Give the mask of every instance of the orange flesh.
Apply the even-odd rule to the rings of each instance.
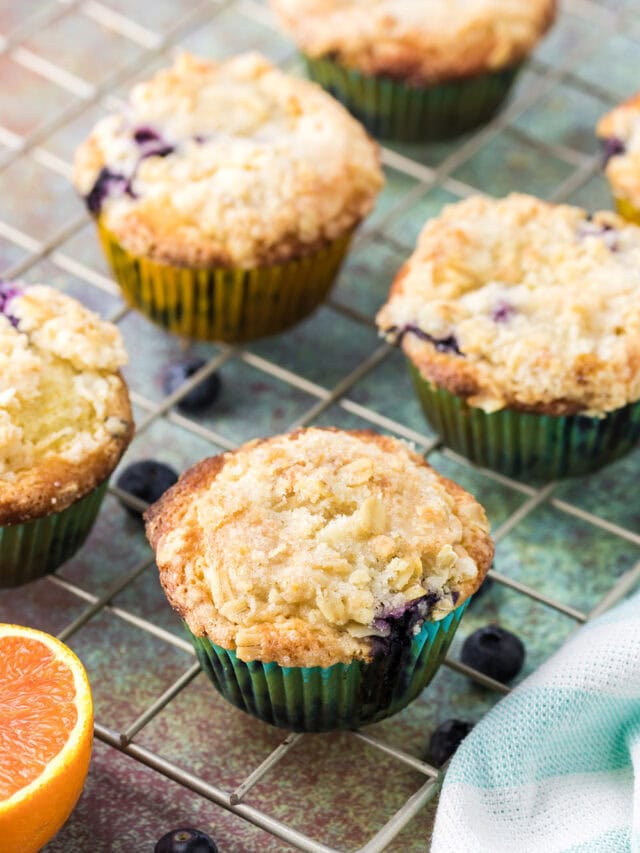
[[[28,785],[42,773],[48,763],[62,750],[77,720],[74,675],[65,664],[57,660],[51,650],[38,640],[16,636],[0,637],[0,803]]]

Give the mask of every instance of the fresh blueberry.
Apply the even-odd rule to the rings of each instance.
[[[430,739],[430,755],[431,763],[436,767],[441,767],[456,751],[461,742],[469,733],[473,728],[473,724],[465,721],[453,719],[446,721],[436,728]]]
[[[158,500],[178,479],[177,473],[169,466],[154,460],[142,460],[131,464],[121,473],[117,480],[118,488],[150,504]],[[141,513],[137,510],[123,502],[125,509],[133,516],[140,517]]]
[[[489,625],[475,631],[464,642],[461,654],[461,659],[463,663],[477,670],[483,674],[502,683],[506,683],[512,679],[521,671],[525,657],[525,648],[520,639],[510,632],[496,625]]]
[[[154,848],[154,853],[218,853],[218,849],[215,843],[206,833],[190,828],[180,828],[171,831],[158,840]]]
[[[437,351],[445,353],[453,353],[459,355],[464,355],[459,348],[459,342],[453,334],[443,338],[436,338],[415,325],[408,325],[398,331],[394,326],[387,330],[387,334],[395,334],[397,345],[400,345],[405,334],[410,333],[422,340],[432,343]]]
[[[100,214],[105,199],[110,196],[127,194],[134,197],[130,182],[124,175],[112,172],[108,167],[103,167],[100,172],[94,186],[86,197],[86,204],[89,211],[96,216]]]
[[[177,403],[177,407],[182,411],[190,413],[204,410],[215,401],[219,394],[221,387],[221,379],[216,373],[212,373],[202,380]],[[163,386],[166,394],[172,394],[207,363],[203,359],[194,357],[171,364],[165,373]]]
[[[161,138],[157,131],[148,126],[144,126],[135,130],[134,137],[135,142],[140,145],[155,141],[159,141]]]
[[[616,137],[610,137],[605,139],[603,145],[603,167],[607,165],[608,161],[613,157],[625,153],[626,149],[624,142]]]
[[[513,315],[517,312],[514,306],[505,300],[499,300],[494,307],[491,313],[491,316],[494,322],[499,323],[504,323],[509,321]]]
[[[18,327],[18,320],[15,316],[11,314],[9,307],[11,300],[22,293],[22,288],[14,283],[0,280],[0,313],[6,316],[14,327]]]

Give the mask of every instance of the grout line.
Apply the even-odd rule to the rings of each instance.
[[[82,4],[81,9],[82,13],[105,28],[125,37],[131,41],[148,50],[158,49],[162,41],[161,36],[154,32],[105,5],[95,0],[88,0]]]
[[[589,614],[588,619],[591,620],[605,612],[620,601],[625,595],[633,589],[640,580],[640,560],[634,567],[625,573],[605,595],[601,601],[595,606]]]
[[[492,533],[492,537],[496,543],[507,536],[516,525],[532,512],[540,505],[548,499],[553,490],[556,486],[556,482],[550,482],[529,498],[511,515]]]
[[[120,733],[120,741],[123,746],[128,745],[139,732],[187,686],[191,683],[201,671],[200,663],[196,662],[171,685],[150,705],[145,710],[124,733]]]
[[[290,733],[279,746],[274,749],[267,758],[250,773],[245,779],[230,795],[230,804],[235,806],[239,804],[250,790],[294,747],[304,735],[301,733]]]

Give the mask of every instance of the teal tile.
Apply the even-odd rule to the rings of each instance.
[[[46,258],[29,268],[21,278],[28,283],[52,286],[77,300],[91,310],[97,313],[104,319],[110,319],[120,307],[122,303],[119,297],[105,291],[62,269],[47,258]]]
[[[375,230],[384,225],[392,214],[394,209],[408,193],[413,192],[419,186],[419,182],[413,178],[392,168],[385,168],[384,172],[385,178],[385,184],[377,199],[375,207],[362,226],[363,231]]]
[[[329,308],[322,307],[308,319],[286,334],[271,337],[250,346],[250,351],[323,387],[331,389],[371,354],[381,343],[375,330],[371,327],[355,321]]]
[[[17,64],[6,54],[0,57],[0,77],[2,81],[0,92],[0,125],[18,135],[26,136],[42,124],[51,120],[62,110],[78,100],[74,96],[51,81]],[[22,4],[13,3],[17,7]]]
[[[55,635],[60,632],[83,612],[87,603],[73,594],[53,583],[48,578],[43,578],[13,589],[2,589],[0,596],[0,623],[18,624],[38,629]]]
[[[588,511],[597,516],[636,533],[640,533],[640,504],[635,500],[630,500],[630,496],[636,494],[636,487],[640,474],[640,446],[627,456],[588,477],[570,479],[559,484],[554,491],[554,496],[571,504]]]
[[[583,79],[621,99],[627,98],[638,91],[637,61],[640,50],[640,38],[631,38],[624,35],[615,35],[604,42],[600,49],[576,69],[576,74]]]
[[[222,383],[220,395],[211,411],[198,418],[199,423],[214,430],[236,445],[251,439],[283,432],[317,402],[316,398],[237,359],[225,363],[221,373]]]
[[[254,50],[261,52],[274,62],[283,62],[296,51],[291,42],[272,29],[253,19],[243,15],[236,9],[221,12],[210,22],[191,33],[182,40],[181,46],[194,53],[218,59],[223,59],[242,52]]]
[[[353,249],[343,267],[332,296],[335,300],[370,317],[372,322],[376,313],[387,299],[389,289],[395,276],[406,258],[405,253],[398,251],[378,236],[373,241],[368,241],[363,245]]]
[[[604,175],[600,171],[569,196],[567,200],[570,204],[574,204],[583,207],[589,211],[602,210],[609,210],[613,209],[613,202],[609,185]]]
[[[436,437],[426,421],[414,390],[404,354],[395,348],[385,357],[384,361],[351,388],[347,393],[347,398],[428,437]]]
[[[143,48],[131,40],[101,25],[94,20],[84,15],[65,16],[46,27],[39,30],[24,42],[25,46],[47,60],[91,84],[100,84],[141,56]]]
[[[393,219],[385,232],[411,251],[415,248],[418,236],[428,220],[439,215],[445,205],[460,201],[460,197],[439,187],[425,193],[416,203]]]
[[[526,517],[497,547],[495,565],[501,573],[535,588],[542,583],[545,594],[560,602],[586,612],[595,607],[618,578],[633,566],[640,558],[640,548],[581,520],[544,505]]]
[[[132,309],[126,315],[118,325],[131,358],[123,370],[123,374],[131,390],[140,394],[149,400],[159,402],[165,397],[164,382],[168,368],[175,362],[188,358],[199,358],[209,361],[219,353],[219,349],[213,344],[205,342],[191,342],[171,334],[153,323],[143,315]]]
[[[37,240],[44,241],[54,235],[82,213],[82,209],[68,181],[63,177],[51,171],[25,155],[0,172],[0,218],[10,225]]]
[[[529,193],[545,198],[550,197],[574,170],[571,166],[516,139],[503,135],[493,139],[483,147],[469,160],[454,172],[453,176],[470,184],[485,193],[500,197],[514,191]]]
[[[595,134],[595,126],[604,113],[611,108],[612,104],[568,85],[561,85],[555,87],[546,95],[516,120],[514,126],[543,143],[561,145],[589,154],[599,151],[600,146]]]
[[[598,37],[599,31],[596,23],[569,13],[560,8],[559,14],[553,26],[536,50],[535,56],[553,66],[560,64],[565,65],[569,56],[579,48],[589,41]]]

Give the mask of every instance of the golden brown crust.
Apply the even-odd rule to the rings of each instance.
[[[353,562],[345,567],[347,576],[363,564],[361,558],[373,542],[378,551],[375,572],[385,573],[403,551],[388,535],[399,535],[396,515],[381,523],[375,505],[363,529],[362,514],[369,511],[366,488],[351,509],[342,489],[345,476],[354,476],[357,483],[372,459],[376,471],[372,494],[382,494],[387,513],[391,511],[399,475],[407,491],[421,481],[422,504],[410,506],[429,544],[423,552],[424,567],[418,566],[418,577],[425,575],[423,587],[414,587],[407,571],[407,593],[385,593],[392,609],[426,595],[436,556],[450,564],[436,587],[443,590],[443,612],[430,618],[441,618],[454,606],[462,604],[482,583],[494,556],[485,515],[475,500],[459,486],[434,472],[424,459],[397,440],[371,432],[311,429],[251,442],[236,451],[204,460],[192,468],[145,513],[148,537],[156,556],[161,582],[169,600],[195,633],[236,652],[244,660],[275,661],[286,666],[325,666],[370,657],[373,610],[358,627],[353,621],[354,600],[341,604],[352,614],[333,623],[335,604],[326,566],[321,568],[322,551],[315,550],[315,538],[309,538],[307,549],[298,514],[308,526],[305,507],[316,512],[321,494],[331,494],[328,518],[312,523],[313,537],[320,536],[324,544],[335,543],[330,534],[331,525],[340,527],[332,570],[345,577],[344,554]],[[311,560],[303,573],[274,571],[272,555],[285,549],[288,533],[265,500],[265,459],[274,472],[266,492],[276,496],[277,512],[284,512],[299,554],[292,559],[295,564]],[[237,488],[228,493],[219,479],[223,471],[226,482],[234,482],[245,465],[250,481],[254,524],[246,520],[244,504],[235,502]],[[238,589],[251,587],[253,569],[265,586],[258,613],[248,614],[246,601],[237,602]],[[317,479],[299,470],[308,454],[323,461]],[[318,583],[311,608],[304,604],[306,583]],[[294,501],[295,490],[302,481],[310,497]],[[337,464],[341,483],[331,486],[330,470]],[[277,592],[284,580],[284,597],[292,606],[283,608]],[[348,544],[354,528],[360,545]],[[381,460],[390,462],[388,474],[380,468]],[[361,594],[357,586],[349,593],[352,600]],[[452,605],[450,598],[447,583],[456,591]],[[452,569],[456,560],[461,558],[460,569]],[[223,536],[217,550],[214,539]],[[393,527],[384,535],[385,523]],[[456,543],[455,554],[448,542]]]
[[[269,0],[283,27],[293,38],[304,53],[313,58],[329,57],[369,75],[386,75],[418,86],[476,75],[514,65],[526,57],[554,21],[557,5],[555,0],[466,0],[459,2],[444,0],[428,3],[418,0],[274,0]]]
[[[338,103],[314,83],[286,75],[258,54],[245,54],[220,63],[182,53],[173,65],[133,88],[127,112],[104,117],[76,151],[73,180],[77,190],[91,202],[90,208],[128,253],[161,263],[192,268],[254,268],[304,257],[352,231],[369,212],[383,183],[379,149],[361,125]],[[140,134],[154,137],[151,142],[140,142]]]
[[[401,347],[426,380],[488,412],[502,409],[557,416],[579,414],[599,416],[640,400],[640,230],[607,210],[590,215],[580,208],[550,204],[529,196],[513,194],[503,199],[473,197],[445,208],[439,216],[426,223],[413,254],[398,273],[377,319],[381,332]]]
[[[120,421],[120,428],[116,434],[111,434],[103,444],[81,461],[72,461],[58,457],[47,457],[35,467],[19,472],[15,479],[8,481],[0,481],[0,527],[27,522],[65,509],[73,503],[88,494],[108,478],[117,465],[133,437],[134,431],[133,417],[127,388],[120,374],[120,384],[113,398],[110,417]]]

